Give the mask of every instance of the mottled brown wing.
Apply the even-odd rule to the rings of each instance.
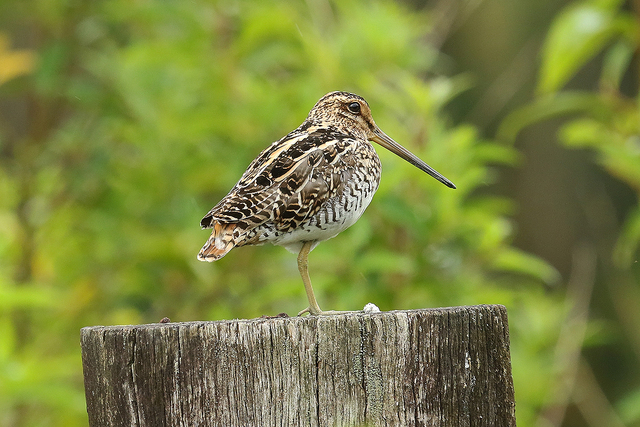
[[[235,246],[256,242],[243,240],[249,230],[266,223],[271,222],[277,230],[286,230],[296,226],[317,213],[326,201],[342,189],[344,180],[337,164],[350,145],[354,141],[340,134],[325,131],[297,134],[293,133],[273,144],[258,156],[227,196],[219,203],[201,220],[202,228],[222,228],[219,224],[234,224],[229,242],[233,241]]]

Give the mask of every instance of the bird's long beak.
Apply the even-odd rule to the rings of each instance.
[[[455,189],[456,187],[453,183],[405,148],[393,140],[377,127],[373,130],[374,136],[369,139],[379,144],[393,153],[425,172],[445,185],[451,188]]]

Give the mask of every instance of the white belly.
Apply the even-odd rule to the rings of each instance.
[[[314,242],[312,249],[320,242],[334,237],[354,224],[362,215],[370,203],[378,186],[378,182],[369,182],[366,189],[352,193],[348,190],[340,197],[329,200],[315,216],[294,229],[282,234],[270,242],[276,245],[279,245],[296,254],[299,252],[304,242],[310,241]]]

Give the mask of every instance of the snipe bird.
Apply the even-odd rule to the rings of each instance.
[[[370,141],[376,142],[433,177],[450,188],[456,188],[453,183],[381,131],[373,120],[368,103],[360,96],[345,92],[331,92],[322,97],[311,110],[306,120],[296,129],[264,150],[251,164],[234,187],[201,221],[201,228],[212,228],[212,234],[197,256],[199,260],[211,262],[220,259],[235,247],[261,244],[267,242],[282,246],[298,255],[298,266],[310,305],[298,314],[309,313],[313,315],[333,314],[338,312],[321,310],[315,298],[308,272],[308,254],[319,242],[332,238],[355,223],[366,209],[379,185],[381,174],[381,162]]]

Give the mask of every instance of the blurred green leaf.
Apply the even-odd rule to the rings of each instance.
[[[512,248],[502,252],[495,261],[494,266],[498,269],[528,274],[550,285],[557,284],[561,277],[558,271],[541,259],[525,252]]]
[[[569,147],[588,147],[596,150],[598,154],[598,160],[614,175],[619,177],[634,187],[640,189],[640,135],[625,135],[611,129],[611,125],[592,119],[578,119],[565,124],[560,133],[560,138]]]
[[[627,17],[616,14],[618,2],[594,2],[571,4],[557,16],[548,34],[542,52],[542,60],[538,90],[540,94],[547,94],[555,91],[564,86],[577,70],[596,54],[616,35],[627,30],[631,21]]]
[[[615,405],[617,410],[618,410],[623,422],[624,422],[628,425],[632,425],[638,423],[640,420],[640,388],[630,393],[622,399]]]
[[[601,117],[610,117],[612,112],[599,96],[590,92],[568,91],[564,92],[540,96],[529,104],[514,110],[503,120],[497,133],[499,139],[506,141],[514,141],[518,133],[526,127],[544,120],[575,113],[586,113]]]
[[[60,298],[56,293],[49,290],[33,287],[19,287],[19,288],[4,286],[0,285],[0,310],[6,310],[18,308],[38,308],[51,307],[55,306],[55,301]]]
[[[625,268],[639,262],[638,257],[638,251],[640,247],[640,208],[636,207],[628,216],[626,219],[619,237],[616,243],[613,254],[613,260],[615,264],[621,268]]]
[[[605,57],[603,61],[603,66],[601,80],[601,84],[605,89],[614,90],[619,90],[621,82],[631,63],[635,50],[635,46],[630,40],[624,39],[617,42],[605,53]]]
[[[12,320],[9,316],[4,315],[0,317],[0,369],[1,371],[3,366],[7,366],[7,364],[15,350],[16,342],[15,329]],[[0,377],[4,376],[6,374],[0,374]]]

